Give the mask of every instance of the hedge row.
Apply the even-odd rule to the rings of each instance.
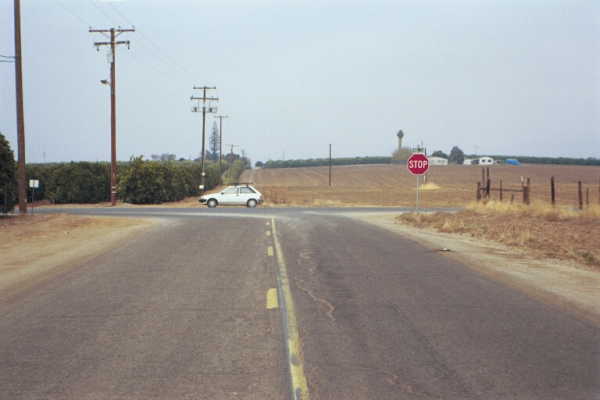
[[[141,157],[132,159],[127,168],[122,172],[119,187],[120,198],[126,202],[137,204],[155,204],[172,201],[177,201],[189,196],[198,195],[201,182],[201,167],[199,163],[193,162],[165,162],[143,161]],[[205,167],[206,178],[204,187],[208,190],[218,185],[220,181],[218,163],[207,163]]]
[[[139,157],[133,159],[129,162],[123,162],[118,164],[118,198],[124,201],[139,204],[156,204],[168,201],[176,201],[188,196],[198,195],[201,178],[200,164],[195,162],[178,162],[144,161]],[[35,192],[35,200],[41,200],[45,199],[57,204],[72,203],[96,203],[110,200],[110,164],[105,162],[72,162],[68,163],[44,164],[28,164],[27,169],[27,178],[40,180],[40,186]],[[209,189],[215,187],[220,181],[218,165],[209,163],[205,165],[206,179],[205,186]],[[28,197],[31,199],[31,190]]]
[[[305,167],[324,166],[329,165],[329,158],[317,158],[319,159],[279,160],[271,160],[264,163],[263,168],[290,168]],[[364,157],[342,158],[333,158],[331,161],[333,165],[345,165],[368,164],[389,164],[391,161],[391,157],[386,157],[383,156],[379,157]]]

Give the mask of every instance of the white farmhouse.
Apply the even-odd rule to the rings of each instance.
[[[432,157],[428,157],[430,165],[435,166],[444,166],[448,165],[448,159],[442,157],[438,157],[434,156]]]
[[[494,159],[491,157],[480,157],[478,161],[478,164],[481,165],[493,165],[494,163]]]
[[[463,165],[472,165],[476,164],[473,162],[477,160],[473,159],[465,158],[463,162]]]

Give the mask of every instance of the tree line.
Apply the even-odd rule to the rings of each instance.
[[[181,200],[188,196],[200,195],[201,170],[199,162],[190,161],[147,161],[140,156],[132,158],[129,162],[118,162],[118,197],[123,201],[135,204],[157,204],[165,202]],[[62,163],[28,164],[25,169],[28,179],[39,179],[39,188],[35,189],[35,193],[28,189],[28,199],[35,195],[35,200],[46,200],[56,204],[75,203],[96,203],[110,201],[110,162],[69,162]],[[17,201],[16,164],[13,152],[4,136],[0,133],[0,212],[7,212],[13,209]],[[218,162],[206,162],[205,167],[206,178],[205,184],[207,191],[222,183],[223,177],[229,182],[237,181],[243,170],[250,167],[249,160],[235,155],[223,161],[223,168],[221,172]]]

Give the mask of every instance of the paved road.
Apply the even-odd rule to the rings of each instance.
[[[82,265],[0,303],[0,398],[15,399],[376,399],[600,399],[600,328],[546,305],[480,275],[458,263],[389,232],[337,215],[340,210],[232,209],[202,210],[162,209],[89,209],[70,212],[164,217],[168,223]],[[274,305],[272,296],[267,309],[267,294],[279,293]]]

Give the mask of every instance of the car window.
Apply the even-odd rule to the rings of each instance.
[[[223,189],[223,194],[235,194],[236,192],[236,188],[234,187],[229,187],[224,190]]]
[[[240,188],[240,193],[243,194],[249,194],[256,193],[251,188],[247,187],[244,187]]]

